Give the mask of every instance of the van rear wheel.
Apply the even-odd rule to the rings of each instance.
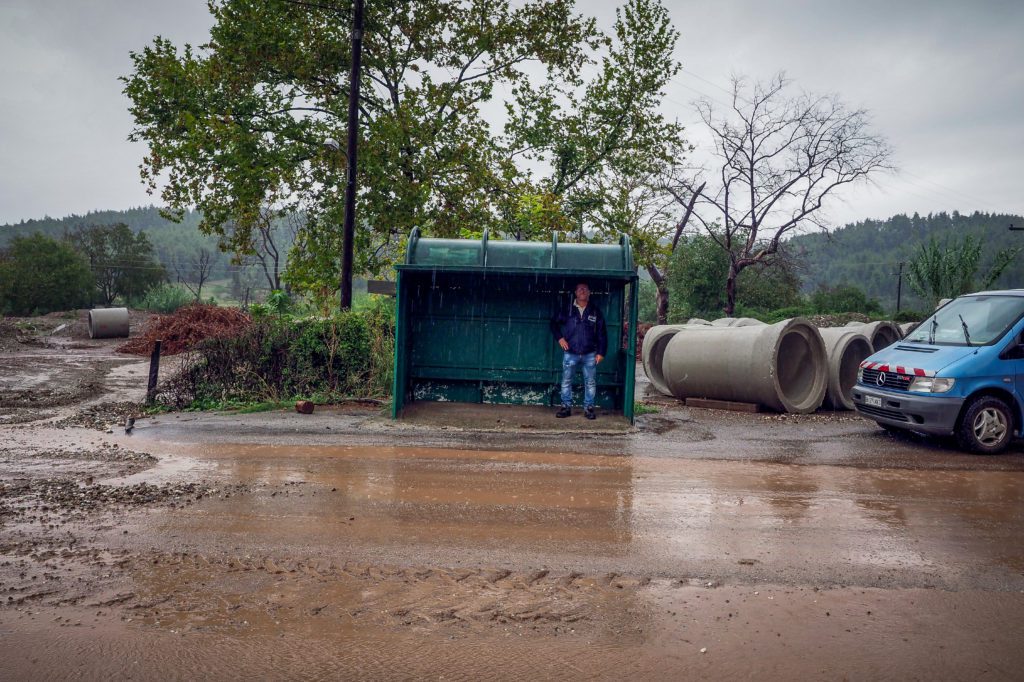
[[[971,401],[965,409],[956,433],[957,442],[962,449],[981,454],[995,454],[1001,452],[1009,443],[1012,436],[1012,414],[1008,405],[1001,399],[991,396],[982,396]]]

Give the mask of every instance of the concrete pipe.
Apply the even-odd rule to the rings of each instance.
[[[765,323],[753,318],[743,317],[741,318],[735,318],[729,326],[732,327],[763,326],[766,324]]]
[[[666,344],[662,362],[662,375],[672,395],[678,398],[709,398],[759,404],[780,411],[811,413],[821,405],[827,386],[827,359],[824,343],[818,330],[804,318],[794,318],[771,325],[725,328],[690,328],[678,330]]]
[[[746,317],[736,318],[727,317],[725,318],[721,318],[710,323],[714,326],[733,327],[758,326],[766,324],[765,323],[755,319]]]
[[[88,315],[89,333],[91,338],[113,338],[129,336],[129,316],[127,308],[108,308],[104,309],[94,309],[89,311]]]
[[[828,383],[824,399],[823,406],[835,410],[854,410],[854,405],[851,393],[856,382],[859,364],[873,353],[869,338],[856,329],[842,327],[818,329],[824,342],[828,361]]]
[[[919,327],[920,322],[912,322],[908,323],[899,324],[899,328],[903,338],[904,338],[914,330],[918,325]]]
[[[856,329],[862,333],[870,339],[874,351],[879,351],[897,342],[903,338],[903,334],[899,328],[895,323],[887,321],[866,323]]]
[[[690,318],[686,324],[693,325],[711,325],[711,322],[701,318]]]
[[[682,324],[680,325],[660,325],[650,328],[644,336],[641,355],[643,367],[646,375],[654,388],[664,395],[672,395],[665,381],[663,373],[663,358],[665,349],[668,343],[677,332],[684,329],[692,329],[701,330],[714,328],[709,325]]]

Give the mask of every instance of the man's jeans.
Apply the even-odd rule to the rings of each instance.
[[[596,353],[576,354],[564,351],[561,390],[560,396],[562,405],[568,407],[572,405],[572,382],[577,366],[581,365],[584,379],[584,408],[594,407],[596,395],[596,380],[597,370]]]

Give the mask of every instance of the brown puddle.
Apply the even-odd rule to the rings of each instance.
[[[102,484],[209,482],[221,491],[175,507],[137,511],[86,529],[82,540],[111,550],[81,572],[97,576],[93,590],[35,589],[34,578],[56,585],[62,550],[28,556],[13,546],[2,560],[36,563],[12,584],[23,594],[37,596],[0,611],[0,677],[141,677],[231,677],[500,678],[735,677],[802,678],[1009,677],[1023,662],[1014,641],[1023,598],[1024,473],[914,471],[527,452],[502,452],[413,447],[151,444],[132,444],[160,454],[159,466]],[[221,484],[242,484],[241,493]]]
[[[252,485],[252,493],[205,501],[174,514],[145,519],[146,532],[202,548],[254,542],[298,552],[356,546],[397,563],[425,560],[444,566],[459,558],[485,565],[521,561],[570,568],[581,559],[605,568],[654,575],[742,575],[770,571],[827,584],[955,585],[961,569],[1001,585],[1009,578],[1019,582],[1024,549],[1016,540],[1024,530],[1024,474],[1013,472],[876,470],[566,454],[356,446],[186,445],[168,445],[169,455],[156,468],[121,481],[159,481],[190,476]]]

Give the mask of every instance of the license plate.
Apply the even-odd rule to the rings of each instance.
[[[871,406],[878,407],[882,407],[882,399],[878,397],[870,396],[865,396],[865,401],[866,405]]]

